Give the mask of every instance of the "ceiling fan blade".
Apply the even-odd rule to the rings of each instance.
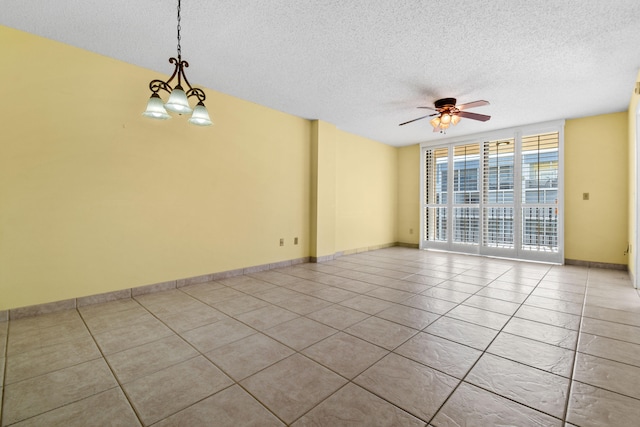
[[[399,124],[399,126],[406,125],[406,124],[414,122],[425,118],[430,117],[430,115],[426,115],[406,122]]]
[[[456,106],[459,110],[464,110],[470,108],[478,107],[482,106],[489,105],[489,102],[484,100],[480,100],[476,101]]]
[[[484,122],[490,120],[491,116],[480,114],[469,112],[463,111],[461,111],[457,113],[459,117],[462,117],[480,121]]]

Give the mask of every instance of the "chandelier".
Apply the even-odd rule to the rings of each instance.
[[[181,28],[180,24],[181,18],[181,1],[178,0],[177,15],[177,58],[173,57],[169,58],[169,62],[175,66],[173,73],[167,81],[157,80],[153,80],[149,83],[149,87],[152,93],[143,116],[155,119],[164,120],[171,118],[167,110],[180,114],[192,114],[188,121],[189,123],[200,126],[209,126],[213,124],[210,118],[204,103],[206,96],[203,90],[198,88],[193,88],[187,79],[184,71],[189,65],[187,61],[182,60],[181,55]],[[168,101],[164,103],[159,94],[160,89],[166,91],[169,95]],[[190,108],[188,98],[195,97],[198,101],[194,109]],[[175,86],[171,86],[171,82],[175,79],[177,79]],[[183,87],[183,81],[187,88],[186,91]]]

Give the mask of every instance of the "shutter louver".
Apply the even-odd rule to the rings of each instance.
[[[558,133],[543,134],[523,137],[522,144],[522,165],[522,249],[546,252],[558,252],[558,207],[559,137]]]
[[[492,248],[514,248],[514,150],[515,146],[513,138],[506,140],[484,142],[483,164],[483,245]]]
[[[453,242],[457,243],[478,245],[480,238],[479,232],[480,226],[479,220],[480,186],[480,144],[468,144],[454,147],[453,207]]]
[[[447,212],[448,160],[448,148],[441,148],[433,150],[427,150],[425,157],[425,169],[426,175],[424,196],[425,196],[424,240],[446,242],[447,240]]]

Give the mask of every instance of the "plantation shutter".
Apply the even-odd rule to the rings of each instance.
[[[453,193],[453,243],[469,245],[478,245],[480,240],[480,213],[479,209],[481,181],[480,170],[480,146],[478,143],[453,146],[454,160]]]
[[[559,148],[559,137],[558,132],[522,137],[521,169],[522,193],[522,250],[528,251],[551,252],[558,252],[558,202]]]
[[[491,248],[506,248],[510,249],[514,247],[514,221],[515,217],[514,198],[514,158],[515,144],[513,138],[504,140],[484,142],[483,169],[483,246]]]
[[[425,169],[426,177],[425,181],[424,202],[425,207],[424,212],[424,240],[435,242],[447,242],[447,214],[448,192],[448,180],[449,158],[448,148],[440,148],[432,150],[426,150],[425,159]]]
[[[519,128],[486,134],[490,137],[482,142],[473,139],[444,141],[438,146],[423,146],[422,216],[421,247],[467,253],[548,262],[563,262],[563,156],[563,121]]]

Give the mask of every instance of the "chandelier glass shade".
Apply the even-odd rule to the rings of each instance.
[[[171,118],[165,109],[163,101],[157,93],[153,93],[150,98],[148,102],[147,107],[143,115],[147,117],[155,119],[164,120]]]
[[[438,115],[431,120],[430,123],[434,128],[434,132],[438,130],[443,131],[447,129],[452,125],[456,125],[460,120],[460,118],[457,113],[459,111],[458,110],[447,110],[443,111]]]
[[[175,66],[173,73],[166,82],[158,79],[153,80],[149,83],[149,87],[152,93],[143,116],[155,119],[164,120],[171,118],[167,110],[181,115],[186,114],[192,114],[188,122],[198,126],[209,126],[213,124],[204,103],[206,96],[202,89],[192,87],[187,79],[184,71],[189,65],[187,61],[182,60],[181,56],[180,33],[180,21],[181,1],[178,0],[178,18],[177,35],[178,33],[177,57],[170,57],[169,62]],[[169,95],[168,101],[164,104],[159,94],[161,90],[167,92]],[[196,107],[192,110],[188,99],[192,97],[196,97],[198,101]],[[177,80],[174,86],[171,85],[175,78]],[[186,84],[186,91],[182,84]]]
[[[189,123],[196,125],[203,126],[207,126],[212,124],[205,106],[201,101],[195,107],[191,116],[188,120]]]

